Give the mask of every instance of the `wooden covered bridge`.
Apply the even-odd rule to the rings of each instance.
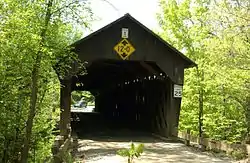
[[[108,25],[73,44],[74,50],[82,62],[88,62],[85,66],[87,73],[83,73],[76,61],[73,65],[68,76],[61,79],[61,110],[60,135],[65,136],[69,135],[71,98],[71,92],[75,90],[83,90],[90,91],[95,97],[95,111],[99,113],[99,118],[92,118],[90,114],[81,117],[80,121],[91,121],[88,125],[94,128],[98,125],[104,125],[115,128],[126,128],[156,133],[165,136],[176,136],[180,112],[181,98],[181,90],[183,85],[184,69],[195,66],[195,63],[181,53],[128,14],[127,14]],[[85,129],[83,124],[82,130]]]

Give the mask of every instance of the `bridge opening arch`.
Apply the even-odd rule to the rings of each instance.
[[[149,65],[154,68],[154,73],[142,66],[142,61],[131,61],[109,60],[99,60],[92,63],[87,69],[87,75],[78,75],[72,78],[71,86],[72,90],[87,90],[93,93],[95,97],[95,104],[94,113],[81,113],[72,111],[71,116],[74,117],[78,116],[81,121],[73,123],[79,128],[81,128],[86,132],[87,130],[94,129],[99,130],[100,128],[119,129],[125,129],[152,132],[156,132],[156,130],[167,129],[167,122],[165,117],[167,109],[165,105],[169,99],[170,95],[168,90],[170,85],[168,76],[153,62],[149,62],[143,63]]]

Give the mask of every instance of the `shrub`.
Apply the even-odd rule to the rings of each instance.
[[[144,150],[144,144],[140,144],[137,146],[134,145],[134,143],[131,143],[131,145],[129,149],[122,149],[117,151],[117,154],[123,157],[127,157],[128,159],[128,163],[133,163],[133,161],[135,157],[138,158],[140,157]]]

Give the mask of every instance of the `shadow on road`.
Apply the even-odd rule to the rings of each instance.
[[[165,163],[169,162],[188,163],[192,163],[196,162],[203,163],[226,163],[231,161],[227,158],[218,158],[188,147],[183,144],[176,142],[170,141],[168,142],[152,137],[150,133],[140,132],[134,132],[126,130],[115,131],[107,130],[102,132],[82,133],[78,135],[79,139],[78,144],[78,151],[77,155],[85,154],[86,162],[97,163],[121,163],[126,162],[126,159],[120,157],[115,154],[119,149],[128,148],[131,141],[136,144],[143,143],[145,146],[145,150],[141,158],[136,161],[136,163]]]

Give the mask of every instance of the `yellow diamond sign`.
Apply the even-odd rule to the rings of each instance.
[[[135,49],[132,45],[132,43],[131,45],[127,39],[124,39],[120,41],[114,48],[114,50],[118,53],[120,57],[124,60],[130,56],[135,50]]]

